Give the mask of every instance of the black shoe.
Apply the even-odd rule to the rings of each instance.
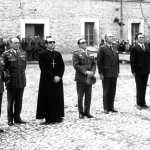
[[[115,113],[119,112],[118,111],[114,109],[113,109],[111,110],[110,111],[110,112]]]
[[[48,120],[48,124],[55,124],[63,122],[63,118],[59,118],[49,121]]]
[[[26,122],[20,119],[18,120],[13,121],[17,124],[26,124]]]
[[[80,119],[84,119],[84,114],[83,113],[79,113],[79,117]]]
[[[145,109],[149,109],[150,107],[146,105],[143,105],[142,108]]]
[[[137,105],[137,109],[141,110],[144,109],[149,109],[150,107],[146,105]]]
[[[141,110],[142,108],[142,106],[138,105],[137,106],[136,105],[137,109]]]
[[[106,114],[109,114],[109,111],[108,110],[104,110],[105,115]]]
[[[13,126],[14,124],[14,123],[10,121],[11,122],[8,122],[9,127],[10,126]]]
[[[56,123],[60,123],[63,122],[63,118],[57,118],[56,121]]]
[[[88,118],[93,118],[95,117],[90,114],[86,114],[84,115]]]
[[[0,128],[0,133],[3,133],[5,131],[1,129]]]
[[[46,125],[50,124],[50,123],[46,121],[41,123],[39,124],[41,125]]]

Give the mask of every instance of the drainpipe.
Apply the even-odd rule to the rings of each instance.
[[[123,25],[124,27],[123,20],[123,0],[120,0],[120,39],[123,40]]]

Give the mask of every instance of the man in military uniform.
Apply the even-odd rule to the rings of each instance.
[[[115,39],[113,35],[111,34],[110,34],[106,36],[106,44],[100,47],[97,58],[98,71],[100,75],[100,79],[102,80],[103,92],[103,101],[104,113],[108,114],[110,112],[117,112],[114,108],[114,100],[116,91],[116,87],[117,79],[119,72],[119,58],[118,56],[116,47],[113,43]]]
[[[12,126],[14,123],[14,122],[18,124],[23,124],[25,123],[21,118],[20,116],[22,107],[22,100],[23,96],[24,88],[26,84],[25,70],[26,68],[26,53],[20,49],[20,44],[18,39],[16,38],[12,38],[11,40],[10,47],[12,47],[2,54],[2,55],[4,59],[5,66],[4,67],[5,81],[7,92],[7,98],[8,102],[7,109],[8,121],[8,125]]]
[[[90,56],[90,55],[87,49],[86,40],[84,39],[79,39],[78,42],[79,50],[73,52],[73,65],[76,71],[75,78],[77,90],[78,100],[78,106],[79,114],[79,118],[82,119],[86,116],[86,117],[91,118],[93,117],[90,113],[91,95],[92,91],[92,85],[95,79],[94,74],[95,74],[96,66],[95,60],[94,57]],[[83,109],[83,96],[85,96],[84,107]]]

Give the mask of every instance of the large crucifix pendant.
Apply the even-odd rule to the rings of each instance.
[[[54,69],[56,63],[55,62],[54,58],[52,63],[51,63]]]

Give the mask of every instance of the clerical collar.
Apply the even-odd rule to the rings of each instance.
[[[47,48],[48,51],[53,52],[55,50],[51,50]]]

